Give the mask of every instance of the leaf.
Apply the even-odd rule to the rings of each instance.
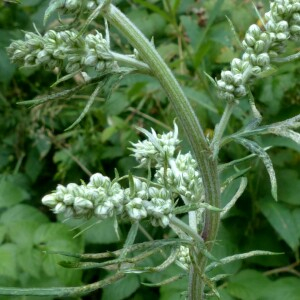
[[[298,175],[298,172],[295,170],[284,169],[284,170],[279,171],[277,175],[278,179],[278,192],[280,201],[290,204],[295,205],[300,205],[300,179]]]
[[[139,288],[140,284],[139,279],[137,275],[133,275],[131,274],[122,279],[115,283],[104,288],[103,291],[102,300],[112,300],[110,299],[117,300],[121,300],[127,298],[132,294]]]
[[[16,258],[17,247],[13,244],[5,244],[1,246],[0,247],[0,275],[3,276],[9,277],[14,279],[18,279],[18,276]]]
[[[271,281],[261,273],[257,271],[247,269],[249,270],[244,270],[235,275],[231,277],[226,290],[228,291],[230,295],[242,300],[254,300],[263,299],[259,297],[261,297],[267,290],[268,292],[270,287]]]
[[[186,95],[190,100],[195,102],[201,106],[212,112],[216,113],[218,112],[217,109],[209,97],[206,93],[202,91],[198,91],[192,88],[188,87],[183,87],[183,90]]]
[[[18,264],[25,273],[37,279],[41,279],[40,276],[41,272],[42,254],[40,250],[34,249],[30,247],[26,248],[19,247],[18,249],[17,258],[17,262]]]
[[[83,249],[82,248],[82,240],[77,238],[78,239],[73,239],[73,234],[66,225],[57,223],[48,223],[40,226],[37,229],[34,236],[34,243],[36,247],[42,250],[47,251],[67,251],[76,253],[80,253]],[[49,276],[57,276],[63,283],[67,285],[80,283],[81,273],[79,270],[70,270],[62,268],[57,264],[61,259],[59,255],[51,255],[45,254],[43,258],[42,265],[44,272]]]
[[[281,300],[285,299],[292,300],[299,300],[300,290],[300,279],[295,277],[286,277],[277,280],[270,285],[268,285],[269,287],[267,291],[266,289],[263,295],[262,300]]]
[[[221,197],[221,202],[225,203],[227,205],[223,205],[223,210],[221,213],[221,218],[223,218],[228,212],[234,206],[236,202],[243,193],[247,185],[247,179],[246,177],[242,177],[235,180],[230,184],[222,194]]]
[[[277,182],[275,173],[272,162],[269,156],[266,151],[255,142],[243,138],[239,138],[235,140],[242,145],[247,149],[258,156],[261,159],[265,166],[269,175],[271,184],[271,192],[273,197],[277,202]]]
[[[283,204],[274,202],[269,198],[265,198],[258,203],[261,210],[264,215],[272,226],[277,232],[284,241],[289,245],[292,250],[296,251],[297,247],[299,247],[299,233],[293,218],[292,212]]]
[[[13,226],[16,222],[29,222],[27,221],[33,222],[37,224],[45,223],[48,222],[48,218],[42,213],[37,209],[31,206],[24,204],[20,204],[8,209],[3,213],[2,214],[0,218],[0,223],[4,224],[7,227]]]
[[[15,67],[10,61],[5,50],[1,49],[0,50],[0,82],[8,83],[11,79],[14,73],[15,69]]]
[[[14,205],[23,201],[29,198],[29,195],[26,190],[17,185],[3,177],[1,178],[0,179],[0,208],[13,206]]]

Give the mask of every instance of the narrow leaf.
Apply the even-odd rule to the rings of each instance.
[[[280,255],[283,253],[276,253],[268,251],[254,250],[256,251],[251,251],[246,253],[238,254],[227,257],[224,258],[217,262],[214,262],[210,264],[206,267],[205,271],[208,272],[212,270],[221,265],[227,264],[238,260],[246,259],[250,257],[261,255]]]
[[[269,175],[271,184],[271,192],[273,197],[277,202],[277,184],[276,177],[272,162],[269,156],[266,151],[255,142],[242,138],[237,138],[236,141],[242,145],[247,149],[253,153],[257,154],[260,159],[261,159],[265,166]]]
[[[94,102],[98,94],[105,83],[105,81],[99,83],[94,91],[90,97],[84,109],[80,115],[75,122],[68,127],[65,131],[71,130],[73,128],[77,125],[78,125],[88,112],[90,108]]]
[[[143,285],[151,287],[158,287],[169,284],[170,283],[174,282],[188,275],[186,273],[182,273],[182,274],[177,275],[162,281],[157,283],[143,283],[142,281],[142,285]]]
[[[19,288],[15,287],[9,288],[4,288],[0,287],[0,295],[19,296],[42,296],[65,297],[69,297],[82,296],[104,287],[124,277],[126,275],[122,273],[117,273],[103,280],[87,285],[79,287],[64,287],[42,288]]]
[[[241,180],[239,187],[235,194],[226,206],[224,207],[222,212],[221,213],[221,218],[225,218],[224,217],[228,212],[235,204],[236,202],[243,193],[247,185],[247,179],[246,177],[242,177]]]

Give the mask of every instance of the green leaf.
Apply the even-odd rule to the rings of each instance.
[[[242,145],[247,149],[258,156],[261,159],[265,166],[269,175],[271,184],[271,192],[274,199],[277,200],[277,182],[275,173],[272,162],[269,156],[265,150],[255,142],[243,138],[239,138],[235,140]]]
[[[284,204],[278,203],[273,201],[269,198],[264,198],[258,203],[261,210],[264,215],[272,226],[277,232],[284,241],[289,245],[292,250],[296,251],[297,247],[299,247],[299,233],[296,226],[291,210],[287,208]]]
[[[226,289],[230,294],[238,299],[245,300],[257,300],[262,299],[261,297],[267,290],[268,292],[271,282],[271,281],[261,273],[257,271],[253,270],[244,270],[231,277]]]
[[[218,112],[215,106],[212,102],[211,100],[206,93],[202,91],[198,91],[192,88],[186,87],[184,87],[183,90],[188,98],[189,98],[189,100],[196,102],[196,103],[210,111],[216,113]]]
[[[15,67],[10,61],[5,50],[1,49],[0,50],[0,82],[8,83],[11,79],[15,70]]]
[[[17,258],[17,262],[19,267],[27,274],[37,279],[41,279],[40,276],[41,273],[42,255],[41,251],[38,250],[30,247],[31,248],[25,248],[19,247],[18,249]]]
[[[9,227],[13,225],[17,222],[28,222],[26,221],[34,222],[38,224],[49,222],[46,216],[37,209],[31,206],[23,204],[19,204],[7,210],[1,215],[0,219],[0,223],[4,224],[5,226]]]
[[[16,258],[17,248],[14,244],[5,244],[1,246],[0,247],[0,276],[6,276],[14,279],[18,279],[18,275]]]
[[[258,300],[281,300],[285,299],[292,300],[299,300],[300,290],[300,279],[295,277],[286,277],[277,280],[270,285],[267,286],[269,286],[268,290],[265,290],[264,296]]]
[[[0,245],[1,245],[4,239],[6,233],[6,229],[5,226],[4,226],[0,224]]]
[[[292,170],[286,169],[278,172],[277,176],[278,180],[278,190],[279,200],[289,204],[296,205],[300,205],[300,179],[296,170]]]
[[[117,300],[121,300],[127,298],[132,294],[139,288],[140,284],[138,276],[134,275],[129,275],[115,283],[104,288],[103,291],[102,300],[112,300],[110,299]]]
[[[23,201],[29,198],[29,195],[26,190],[17,185],[3,177],[0,180],[0,208],[13,206],[14,205]]]
[[[66,225],[57,223],[48,223],[40,226],[36,231],[34,237],[34,242],[36,246],[42,250],[46,251],[67,251],[71,252],[78,253],[82,252],[82,240],[77,238],[78,239],[73,239],[73,234]],[[81,272],[78,270],[70,270],[62,268],[58,264],[61,259],[60,255],[45,254],[43,258],[42,266],[45,273],[49,276],[57,276],[64,284],[68,285],[72,284],[72,285],[80,283]]]

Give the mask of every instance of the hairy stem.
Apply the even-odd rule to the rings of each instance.
[[[150,43],[137,27],[119,10],[114,5],[110,4],[102,12],[103,16],[115,27],[123,34],[137,51],[142,59],[149,67],[164,89],[183,128],[188,139],[202,175],[205,192],[205,201],[212,206],[219,207],[220,190],[216,159],[214,159],[200,124],[189,102],[171,71],[155,49],[154,45]],[[216,237],[219,223],[219,214],[208,210],[206,212],[204,230],[202,234],[204,241],[208,242],[208,248],[211,248]],[[198,274],[195,270],[197,268],[191,268],[189,295],[189,300],[199,300],[203,299],[204,284],[200,279],[202,274]],[[198,262],[199,268],[204,272],[207,259],[199,253]]]

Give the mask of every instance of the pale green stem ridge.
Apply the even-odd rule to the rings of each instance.
[[[143,61],[149,66],[154,76],[158,79],[165,91],[172,105],[189,141],[200,170],[203,180],[205,192],[205,201],[212,206],[219,207],[220,195],[220,187],[217,168],[217,164],[213,157],[203,131],[193,110],[189,102],[171,71],[151,43],[131,21],[119,10],[114,5],[110,4],[102,11],[103,16],[124,35],[138,52]],[[214,241],[218,230],[219,220],[219,214],[211,211],[207,209],[205,219],[205,225],[202,234],[204,241]],[[189,300],[199,300],[203,299],[204,284],[200,279],[202,274],[199,274],[191,267],[191,281],[189,295]],[[199,255],[198,260],[199,269],[204,270],[207,259],[203,255]],[[208,249],[212,247],[213,243],[209,243]]]

